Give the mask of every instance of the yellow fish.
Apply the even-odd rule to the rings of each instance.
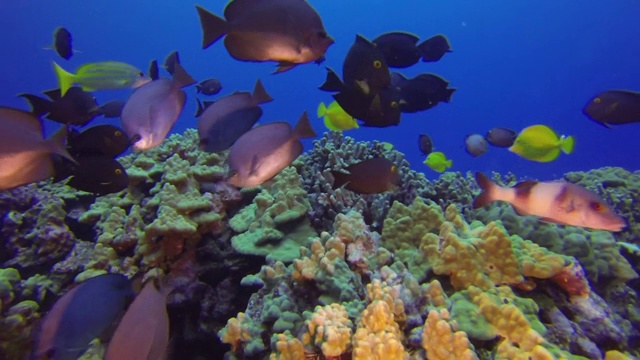
[[[557,133],[546,125],[533,125],[522,130],[515,140],[513,145],[508,149],[526,159],[539,162],[549,162],[555,160],[559,155],[561,151],[567,154],[572,154],[574,147],[574,140],[573,136],[558,136]]]
[[[344,111],[336,101],[333,101],[327,108],[323,102],[320,103],[317,110],[317,117],[324,117],[324,123],[326,127],[330,130],[342,131],[356,128],[360,128],[355,118],[350,115]]]
[[[109,61],[84,64],[80,67],[75,74],[68,72],[58,65],[57,63],[53,62],[54,69],[58,79],[62,97],[70,87],[77,83],[84,91],[90,91],[106,89],[137,88],[152,80],[145,76],[140,70],[133,66],[122,62]]]
[[[431,152],[423,162],[433,170],[437,172],[442,173],[453,165],[453,161],[447,158],[445,154],[441,152]]]

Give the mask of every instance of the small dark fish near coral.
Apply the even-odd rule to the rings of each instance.
[[[44,358],[60,360],[76,360],[88,347],[90,342],[101,335],[117,318],[129,302],[135,296],[131,282],[122,274],[104,274],[86,280],[63,295],[53,306],[39,326],[35,340],[32,355],[32,359],[40,359]]]
[[[500,127],[496,127],[488,131],[484,138],[492,145],[498,147],[511,147],[515,141],[517,137],[517,132],[511,129],[507,128]]]
[[[310,124],[306,111],[302,115],[293,130],[288,122],[277,122],[253,128],[241,136],[233,145],[228,157],[230,173],[227,182],[232,185],[243,188],[257,186],[272,178],[289,165],[303,152],[303,146],[299,139],[315,137],[316,135]]]
[[[436,35],[426,40],[418,46],[421,52],[423,62],[434,62],[440,60],[446,53],[451,52],[450,45],[447,38],[443,35]]]
[[[253,93],[245,92],[235,92],[216,101],[205,109],[203,113],[199,116],[198,127],[201,149],[208,152],[219,152],[227,149],[243,134],[253,127],[262,114],[260,104],[272,101],[272,99],[263,86],[259,79],[255,85]]]
[[[474,157],[478,157],[488,151],[488,143],[482,135],[478,134],[470,134],[465,137],[465,149],[467,153]]]
[[[476,180],[483,192],[474,199],[473,208],[482,207],[494,201],[504,201],[512,205],[517,213],[522,216],[533,215],[540,217],[541,221],[563,225],[578,226],[597,230],[620,231],[626,227],[626,221],[620,217],[597,195],[580,186],[566,182],[549,182],[527,181],[521,182],[511,188],[502,187],[493,182],[485,175],[479,172],[476,175]]]
[[[4,107],[0,107],[0,190],[6,190],[22,185],[40,181],[50,178],[54,172],[51,154],[57,154],[70,160],[75,161],[65,148],[64,142],[67,128],[63,127],[50,138],[45,139],[43,135],[43,125],[40,119],[31,113],[16,109]]]
[[[610,90],[599,93],[586,104],[582,111],[588,117],[592,120],[597,122],[607,127],[610,125],[617,125],[640,122],[640,93],[624,90]]]
[[[59,89],[50,90],[44,93],[52,100],[48,100],[32,94],[20,94],[19,96],[25,98],[29,103],[31,107],[31,112],[39,116],[43,115],[48,119],[60,123],[70,125],[81,126],[85,125],[100,114],[100,110],[92,93],[85,91],[78,87],[72,87],[62,97]]]
[[[118,99],[119,100],[113,100],[103,104],[99,106],[100,113],[106,118],[119,118],[121,115],[126,101]]]
[[[397,89],[399,100],[400,111],[406,113],[412,113],[429,109],[436,106],[441,102],[450,102],[452,94],[457,90],[454,88],[449,88],[449,83],[437,75],[425,73],[415,76],[414,78],[408,79],[398,72],[392,75],[393,88]]]
[[[345,58],[343,65],[343,76],[342,81],[347,87],[354,86],[359,87],[364,94],[374,96],[383,88],[388,88],[391,84],[390,72],[383,54],[378,49],[375,45],[361,35],[356,35],[355,42],[350,48]]]
[[[214,78],[204,80],[197,84],[196,87],[197,92],[206,95],[215,95],[221,91],[222,87],[219,80]]]
[[[389,67],[400,68],[405,68],[415,64],[421,59],[425,62],[438,60],[447,52],[451,52],[448,42],[444,36],[440,35],[431,38],[418,45],[419,38],[413,34],[399,31],[386,33],[379,36],[372,41],[383,55]]]
[[[268,1],[254,0],[234,0],[228,3],[224,11],[225,20],[209,12],[200,6],[196,6],[200,18],[203,34],[203,49],[207,47],[226,35],[224,42],[226,48],[230,55],[237,60],[262,62],[267,61],[278,61],[277,73],[288,70],[299,64],[313,62],[323,57],[327,49],[335,41],[327,34],[320,17],[310,4],[304,0],[272,0]]]
[[[423,155],[427,155],[431,153],[433,150],[433,144],[431,138],[426,134],[420,134],[418,140],[418,145],[420,150]]]
[[[116,160],[108,156],[100,155],[83,155],[76,158],[78,162],[72,163],[64,159],[57,159],[55,162],[55,170],[54,183],[71,177],[65,184],[79,190],[95,194],[100,196],[121,191],[127,188],[129,183],[128,176],[122,165]]]
[[[74,130],[70,131],[67,138],[67,149],[74,157],[79,156],[105,156],[110,158],[114,158],[125,152],[130,145],[129,140],[123,130],[113,125],[99,125],[87,129],[80,133]]]
[[[169,319],[166,308],[167,295],[174,289],[171,285],[165,283],[156,285],[154,281],[148,281],[140,293],[131,304],[121,320],[110,341],[104,359],[107,360],[166,359],[169,340]]]
[[[147,83],[136,90],[130,97],[122,110],[121,121],[124,129],[133,143],[133,147],[138,150],[148,150],[161,144],[167,136],[183,109],[187,94],[181,88],[194,84],[195,80],[177,63],[172,80],[163,78]]]
[[[69,60],[73,55],[72,37],[70,32],[66,28],[62,27],[55,28],[53,35],[53,48],[59,56],[65,59],[65,60]]]
[[[376,194],[385,192],[391,190],[396,187],[400,180],[398,169],[394,163],[384,158],[372,158],[349,166],[345,169],[348,173],[337,171],[331,171],[334,178],[334,182],[332,186],[335,189],[343,186],[347,189],[360,194]]]

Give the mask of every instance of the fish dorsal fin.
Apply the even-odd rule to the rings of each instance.
[[[526,180],[516,184],[513,188],[515,192],[516,197],[522,198],[526,198],[529,196],[532,189],[534,187],[538,184],[538,182],[534,180]]]
[[[149,77],[150,77],[152,81],[158,80],[159,78],[159,71],[157,59],[156,61],[155,59],[151,61],[149,67]]]
[[[252,99],[254,100],[256,105],[272,101],[272,97],[268,94],[262,83],[260,79],[259,78],[256,82],[252,95]]]
[[[173,78],[174,84],[179,88],[183,88],[195,84],[196,82],[184,69],[179,63],[175,63]]]
[[[292,69],[293,68],[298,64],[290,62],[284,61],[280,61],[279,63],[278,61],[278,66],[276,70],[272,73],[275,74],[282,73]]]
[[[175,68],[177,64],[180,64],[180,59],[179,54],[177,51],[173,51],[167,56],[163,65],[163,66],[167,72],[173,76],[175,72]]]
[[[329,91],[340,91],[344,88],[344,84],[337,74],[336,74],[334,70],[328,67],[326,68],[327,76],[325,81],[319,88],[320,90]]]
[[[53,89],[42,92],[53,101],[55,101],[62,98],[62,96],[61,92],[59,88],[55,88],[57,89]]]
[[[301,116],[298,121],[293,131],[293,136],[296,138],[309,138],[318,136],[317,135],[311,126],[306,110]]]

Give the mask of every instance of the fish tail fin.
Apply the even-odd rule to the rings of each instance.
[[[173,82],[177,87],[181,88],[192,85],[197,81],[193,79],[179,63],[175,63],[174,65]]]
[[[447,161],[446,164],[448,168],[452,167],[453,165],[453,159],[452,161],[451,159]]]
[[[324,102],[320,102],[317,109],[317,117],[320,118],[321,118],[326,114],[327,110],[326,105],[325,106]]]
[[[75,82],[75,75],[66,71],[60,66],[55,62],[53,62],[54,69],[58,79],[61,96],[63,96],[66,92]]]
[[[50,147],[51,152],[57,154],[66,158],[74,163],[78,163],[77,162],[66,149],[65,141],[67,137],[67,130],[66,126],[61,126],[60,129],[55,132],[51,137],[47,139],[47,141]]]
[[[570,154],[573,152],[575,144],[575,140],[573,136],[570,136],[566,137],[562,136],[561,138],[560,145],[561,150],[566,154]]]
[[[229,23],[225,20],[206,10],[198,5],[196,7],[200,20],[203,33],[203,37],[202,48],[205,49],[229,32],[230,28]]]
[[[167,72],[173,76],[175,71],[175,68],[176,64],[180,64],[180,59],[178,51],[173,51],[167,56],[163,65],[163,66]]]
[[[18,96],[24,98],[29,104],[31,108],[32,113],[37,116],[41,116],[50,112],[51,107],[53,103],[46,99],[30,94],[19,94]]]
[[[311,125],[306,110],[301,116],[296,125],[293,131],[293,135],[297,138],[309,138],[317,136]]]
[[[327,67],[327,76],[325,82],[318,88],[325,91],[340,91],[344,88],[344,84],[335,72],[331,68]]]
[[[446,89],[445,97],[444,97],[443,101],[447,103],[449,103],[453,94],[457,89],[455,88],[449,88],[451,89]]]
[[[473,201],[473,207],[474,209],[482,207],[496,200],[495,197],[495,191],[497,188],[499,186],[492,181],[484,174],[480,172],[476,172],[475,177],[478,184],[482,191]]]
[[[331,171],[331,173],[334,179],[334,181],[332,185],[332,189],[336,189],[342,187],[347,184],[350,180],[350,175],[352,174],[345,173],[338,171]]]
[[[197,84],[195,87],[198,94],[202,92],[203,87],[201,85]]]
[[[196,118],[200,117],[204,111],[204,108],[202,102],[199,100],[201,99],[196,98],[197,106],[196,112],[195,115]]]
[[[272,97],[268,94],[261,81],[258,79],[255,84],[253,92],[252,97],[256,103],[256,104],[260,104],[272,101]]]

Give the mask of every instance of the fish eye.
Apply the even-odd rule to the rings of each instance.
[[[602,203],[596,202],[592,202],[590,205],[592,209],[599,212],[604,210],[605,208],[605,207]]]
[[[398,108],[398,103],[396,101],[392,101],[394,102],[391,102],[391,107],[396,108]]]
[[[596,104],[599,104],[601,101],[602,100],[598,97],[597,97],[592,101]]]
[[[376,59],[373,63],[374,68],[379,69],[383,66],[382,65],[381,61],[377,60]]]
[[[118,137],[122,136],[122,132],[121,131],[117,131],[113,134],[117,137]]]
[[[122,170],[120,169],[115,169],[115,173],[116,175],[120,175],[122,174]]]
[[[391,168],[392,173],[393,172],[396,172],[397,170],[397,168],[394,164]]]

